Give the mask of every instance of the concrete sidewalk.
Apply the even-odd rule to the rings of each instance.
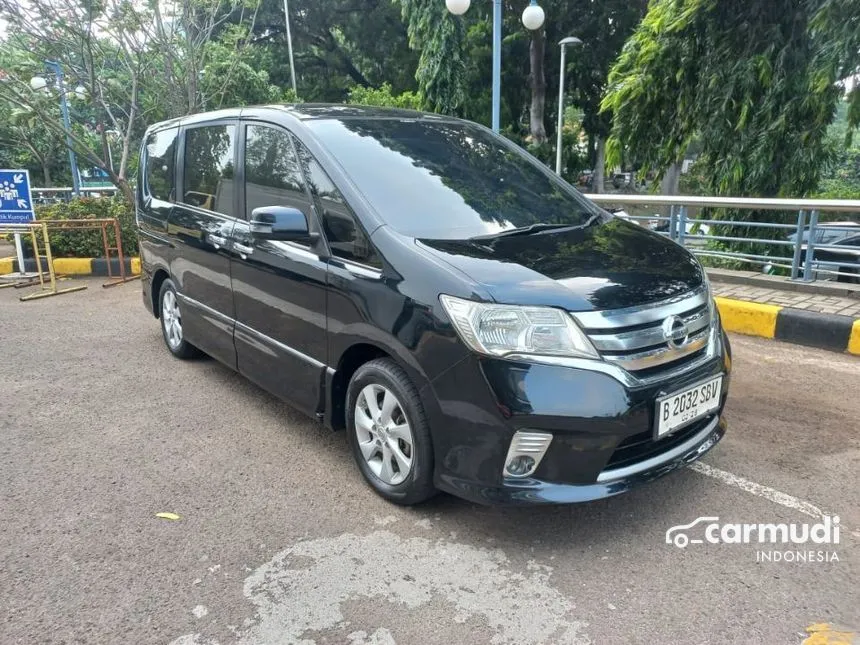
[[[851,297],[830,295],[825,292],[817,293],[800,292],[774,288],[770,285],[757,286],[738,284],[716,281],[712,279],[712,285],[716,296],[785,307],[819,313],[840,315],[854,317],[860,317],[860,293],[855,297]]]

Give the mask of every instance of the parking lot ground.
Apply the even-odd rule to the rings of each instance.
[[[164,349],[158,325],[143,309],[137,283],[105,290],[95,278],[86,291],[22,304],[15,289],[0,290],[3,371],[0,380],[0,643],[190,644],[396,644],[729,643],[793,644],[814,637],[817,643],[851,642],[860,618],[860,358],[736,335],[727,436],[697,470],[687,469],[622,496],[583,505],[516,509],[479,507],[443,494],[418,508],[399,508],[376,497],[361,481],[342,434],[330,433],[214,361],[177,362]],[[690,544],[683,549],[665,542],[667,529],[707,516],[725,523],[815,523],[819,511],[840,516],[840,543],[829,545]],[[761,562],[758,550],[836,552],[838,562]],[[179,514],[179,520],[158,519],[159,511]]]

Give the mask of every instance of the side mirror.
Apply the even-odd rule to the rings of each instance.
[[[298,209],[292,207],[274,206],[267,206],[253,209],[250,221],[250,229],[251,235],[254,239],[265,240],[293,241],[312,242],[318,238],[318,234],[309,232],[308,224],[306,215]]]

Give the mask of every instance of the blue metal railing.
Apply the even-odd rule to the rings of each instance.
[[[809,282],[819,279],[833,279],[860,283],[860,200],[836,200],[694,197],[616,194],[588,194],[589,199],[606,206],[669,206],[669,215],[623,215],[623,217],[658,231],[688,248],[697,256],[719,258],[756,266],[786,269],[789,279]],[[756,222],[690,217],[690,209],[719,208],[797,212],[796,222],[792,224],[776,222]],[[719,235],[711,231],[713,226],[735,227],[749,230],[768,229],[774,233],[774,237]],[[715,249],[709,242],[749,243],[766,248],[758,253]],[[818,221],[821,212],[846,214],[846,221],[835,223]]]

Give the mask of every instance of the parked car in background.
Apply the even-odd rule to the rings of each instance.
[[[593,177],[594,175],[592,170],[582,170],[577,179],[577,183],[578,187],[588,190],[592,189],[593,185]]]
[[[816,225],[815,244],[830,244],[837,243],[837,240],[848,237],[860,232],[860,223],[852,221],[841,221],[839,222],[822,222]],[[807,226],[803,233],[802,242],[808,241],[811,228]],[[797,240],[797,232],[793,232],[787,238],[793,242]]]
[[[400,504],[415,504],[442,490],[481,503],[554,503],[587,501],[624,492],[698,460],[722,438],[731,367],[730,348],[703,268],[689,251],[658,234],[614,216],[589,201],[530,154],[483,126],[443,116],[402,110],[308,105],[235,108],[156,124],[144,134],[136,208],[140,242],[143,303],[160,321],[167,350],[181,360],[206,353],[332,429],[344,430],[360,474],[380,496]],[[306,476],[326,485],[343,485],[309,464]]]
[[[630,187],[633,185],[633,173],[627,172],[621,173],[615,173],[612,177],[612,183],[614,188],[618,189]]]
[[[859,233],[821,243],[824,244],[835,245],[843,248],[831,248],[827,246],[815,247],[813,255],[813,265],[812,269],[817,279],[829,279],[841,282],[860,283],[860,233]],[[801,258],[805,267],[807,246],[804,245]],[[834,265],[825,265],[824,262],[838,263]],[[835,275],[825,271],[838,271]]]

